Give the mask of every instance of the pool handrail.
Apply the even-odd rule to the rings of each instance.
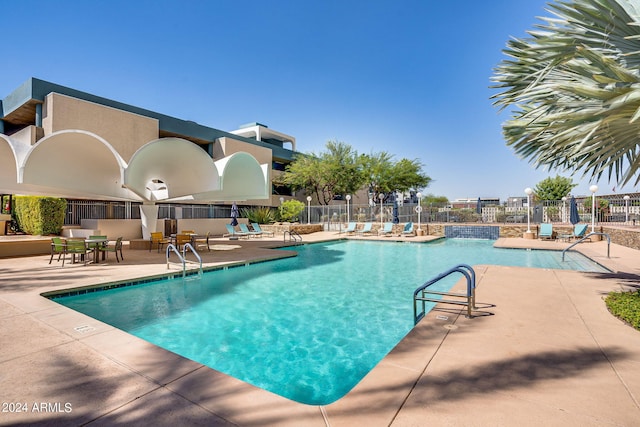
[[[609,234],[601,232],[591,232],[583,237],[579,240],[573,243],[562,251],[562,262],[564,262],[565,258],[565,253],[570,249],[580,243],[581,243],[588,238],[591,242],[590,236],[597,235],[607,236],[607,258],[610,258],[610,248],[611,240]]]
[[[419,287],[414,292],[414,324],[417,324],[426,314],[426,301],[432,302],[459,305],[465,305],[467,308],[467,318],[472,318],[472,310],[476,310],[475,301],[476,275],[472,267],[465,264],[459,264],[431,279]],[[428,287],[455,272],[461,273],[467,280],[467,289],[465,294],[447,292],[443,292],[427,290]],[[435,298],[429,298],[426,294],[431,294],[438,295],[461,298],[465,298],[467,301],[446,300]],[[417,304],[418,300],[422,302],[422,310],[418,314]]]
[[[195,263],[195,261],[186,260],[186,247],[189,247],[198,259],[199,261],[199,274],[202,274],[203,271],[202,266],[202,260],[200,256],[190,243],[184,243],[182,251],[182,256],[174,244],[168,244],[166,250],[166,255],[167,269],[169,269],[171,264],[169,259],[170,257],[170,252],[174,252],[179,259],[182,266],[182,276],[185,277],[186,273],[186,262]]]
[[[301,243],[302,241],[302,237],[297,231],[293,230],[285,230],[283,234],[283,241],[286,242],[286,237],[288,233],[289,237],[289,241],[292,241],[297,243],[298,239]]]

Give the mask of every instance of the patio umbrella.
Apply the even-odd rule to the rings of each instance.
[[[396,199],[394,197],[393,212],[393,222],[394,224],[398,224],[399,223],[399,219],[398,204]]]
[[[580,222],[580,218],[577,207],[576,201],[574,196],[572,196],[570,202],[570,222],[574,225]]]
[[[231,225],[234,226],[238,225],[238,223],[237,219],[239,214],[238,212],[238,208],[235,202],[234,202],[231,209]]]

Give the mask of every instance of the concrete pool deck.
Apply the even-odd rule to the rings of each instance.
[[[573,271],[475,265],[478,281],[477,302],[484,314],[468,320],[456,310],[441,308],[432,311],[351,392],[333,404],[320,407],[299,404],[257,388],[176,355],[42,297],[40,293],[168,273],[164,253],[124,249],[124,262],[117,264],[112,253],[106,263],[92,265],[49,263],[49,255],[0,259],[0,425],[106,425],[375,426],[414,426],[419,425],[480,426],[547,425],[578,426],[635,426],[640,418],[640,333],[610,315],[602,299],[610,291],[640,287],[640,251],[611,244],[611,258],[606,257],[606,242],[579,244],[578,249],[614,273],[582,273]],[[217,250],[202,253],[206,266],[277,257],[269,247],[282,244],[281,235],[274,239],[216,240]],[[568,243],[518,239],[499,239],[495,245],[505,247],[564,249]],[[344,237],[332,231],[303,236],[305,243]],[[429,239],[419,237],[400,240],[417,241]]]

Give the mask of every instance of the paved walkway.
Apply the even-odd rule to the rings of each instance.
[[[254,387],[159,348],[105,324],[61,306],[39,295],[44,292],[167,273],[164,253],[124,249],[125,262],[117,264],[113,256],[105,263],[88,266],[48,264],[49,256],[0,259],[0,425],[111,425],[369,426],[541,426],[640,426],[640,333],[610,315],[601,299],[610,291],[638,287],[640,282],[640,252],[612,244],[610,258],[606,257],[606,242],[580,244],[580,250],[615,272],[602,274],[511,267],[477,266],[479,316],[469,320],[454,310],[434,309],[379,365],[342,399],[323,407],[299,404]],[[202,255],[206,266],[278,257],[269,247],[282,244],[278,238],[247,241],[218,240],[216,250]],[[499,239],[497,246],[563,248],[567,244],[518,239]],[[336,233],[318,233],[305,237],[305,241],[341,238]]]

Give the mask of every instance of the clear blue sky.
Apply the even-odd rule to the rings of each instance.
[[[431,0],[227,1],[209,0],[43,1],[21,0],[2,3],[4,57],[0,82],[1,98],[32,76],[126,103],[228,131],[254,120],[296,137],[299,152],[321,152],[328,140],[340,140],[362,153],[386,151],[399,158],[419,159],[434,182],[423,192],[460,198],[524,196],[523,189],[557,173],[538,170],[515,156],[502,139],[501,123],[509,117],[492,106],[490,80],[494,68],[504,57],[501,51],[510,37],[523,37],[545,12],[546,0],[435,1]],[[575,194],[588,194],[589,182],[577,176]],[[609,194],[615,185],[602,181],[600,194]]]

